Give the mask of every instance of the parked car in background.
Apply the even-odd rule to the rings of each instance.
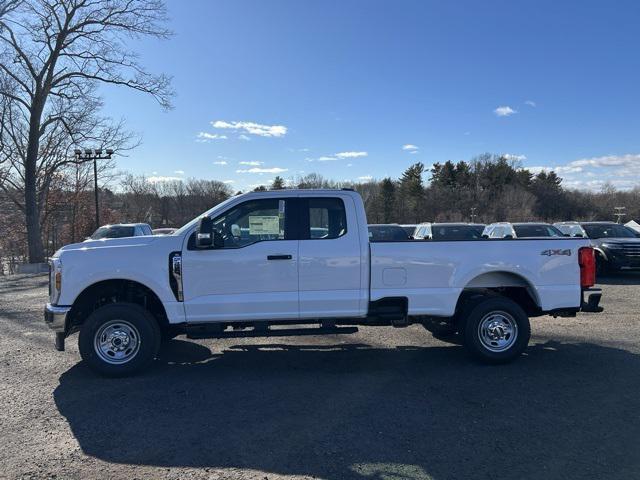
[[[484,224],[464,223],[432,223],[423,223],[417,226],[413,238],[419,240],[437,240],[441,241],[481,239],[484,228]]]
[[[369,239],[371,242],[392,241],[405,241],[410,239],[410,238],[406,231],[399,224],[372,224],[368,225]]]
[[[486,226],[483,232],[483,237],[496,239],[505,238],[533,238],[556,237],[564,237],[563,233],[557,228],[551,224],[536,222],[520,222],[516,223],[506,222],[497,222]]]
[[[629,228],[640,234],[640,224],[634,220],[627,221],[624,225]]]
[[[177,229],[175,228],[158,228],[152,230],[152,234],[155,235],[170,235],[174,233]]]
[[[433,223],[431,226],[431,239],[435,241],[447,241],[470,240],[476,240],[481,239],[484,226],[480,226],[475,224],[457,223]]]
[[[431,239],[432,233],[432,228],[431,230],[432,222],[424,222],[417,225],[414,231],[413,239],[420,240],[426,240]]]
[[[400,227],[404,229],[407,234],[409,238],[413,238],[414,233],[417,226],[417,224],[401,224]]]
[[[625,229],[626,227],[636,238],[640,238],[640,231],[639,231],[636,229],[627,225],[625,225]]]
[[[620,224],[604,221],[606,222],[560,222],[555,224],[562,232],[572,237],[584,237],[589,238],[596,252],[597,269],[601,273],[611,270],[629,270],[640,269],[640,240],[630,228]]]
[[[104,239],[121,238],[140,236],[153,235],[151,227],[145,223],[132,223],[130,224],[112,224],[99,227],[90,237],[85,240],[86,241],[100,240]]]

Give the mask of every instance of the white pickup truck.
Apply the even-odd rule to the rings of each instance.
[[[452,241],[402,241],[370,243],[364,206],[360,196],[352,190],[286,190],[250,193],[232,197],[170,235],[99,240],[64,246],[50,260],[50,300],[45,309],[45,321],[56,333],[56,349],[63,350],[66,336],[79,331],[79,352],[86,363],[97,372],[112,376],[128,375],[147,367],[155,359],[162,340],[185,334],[190,338],[217,338],[245,336],[273,336],[354,333],[359,325],[403,327],[416,322],[435,333],[458,336],[476,358],[492,363],[508,362],[524,352],[530,337],[529,317],[544,315],[573,316],[579,311],[599,311],[600,291],[595,288],[595,261],[588,240],[571,238]]]

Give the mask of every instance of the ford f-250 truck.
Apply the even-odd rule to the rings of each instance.
[[[210,338],[353,333],[359,325],[388,325],[400,328],[416,322],[435,332],[459,335],[467,349],[476,357],[490,363],[508,362],[524,352],[530,337],[529,317],[544,315],[575,316],[578,311],[599,311],[600,291],[595,288],[595,255],[587,240],[570,238],[451,241],[397,241],[370,243],[364,206],[358,193],[348,190],[284,190],[252,193],[232,197],[170,235],[100,240],[65,246],[52,257],[50,272],[50,300],[45,309],[45,321],[56,333],[56,349],[63,350],[66,336],[79,331],[79,350],[84,361],[97,372],[112,376],[130,375],[150,365],[163,341],[184,333],[190,338]]]

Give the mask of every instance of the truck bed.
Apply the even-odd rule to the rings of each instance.
[[[464,288],[490,288],[497,285],[526,287],[542,311],[578,307],[581,301],[580,272],[578,261],[578,248],[589,245],[585,239],[562,238],[558,239],[515,239],[493,240],[380,242],[370,244],[371,266],[371,301],[387,297],[408,297],[408,315],[453,316],[458,298]]]

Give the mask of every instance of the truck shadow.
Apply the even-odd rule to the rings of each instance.
[[[640,470],[640,419],[638,412],[640,393],[640,356],[622,350],[591,344],[573,344],[550,341],[533,345],[519,361],[509,365],[490,367],[471,363],[458,346],[379,348],[361,344],[318,345],[237,345],[215,355],[200,344],[174,340],[149,374],[129,379],[98,379],[81,363],[60,376],[60,383],[53,393],[57,407],[69,424],[84,453],[109,462],[170,467],[247,468],[273,474],[305,475],[316,478],[429,479],[468,478],[634,478]]]

